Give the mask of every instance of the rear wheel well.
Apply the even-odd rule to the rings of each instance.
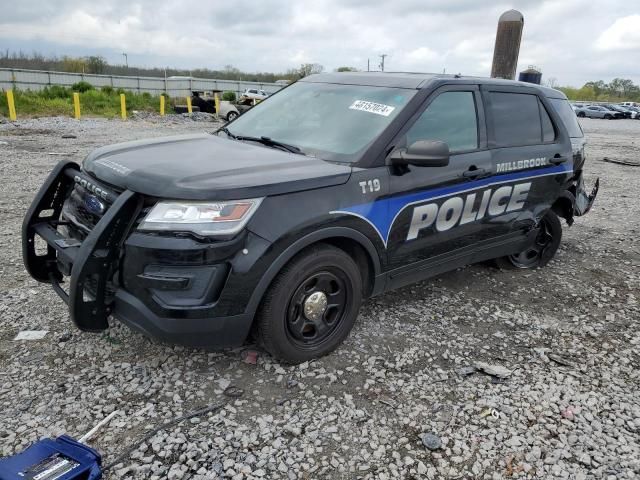
[[[573,203],[571,199],[566,196],[562,196],[556,200],[551,209],[558,217],[565,219],[565,220],[570,227],[573,223]],[[570,191],[566,193],[571,194]]]

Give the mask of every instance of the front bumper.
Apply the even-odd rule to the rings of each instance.
[[[31,204],[23,223],[22,234],[23,261],[29,274],[38,281],[52,284],[53,288],[68,305],[71,319],[81,331],[101,331],[108,327],[108,317],[112,311],[107,298],[107,287],[115,271],[124,239],[141,208],[141,199],[132,192],[124,191],[119,195],[95,227],[83,241],[64,236],[58,229],[65,223],[60,220],[64,203],[75,182],[74,177],[81,175],[78,165],[70,162],[60,162],[51,173]],[[38,255],[36,251],[36,235],[46,242],[46,254]],[[62,287],[64,273],[70,276],[68,293]],[[91,293],[87,294],[87,288],[91,288]]]
[[[131,233],[144,205],[142,196],[128,190],[118,193],[105,189],[108,208],[83,239],[69,235],[70,222],[65,217],[63,207],[75,185],[83,178],[95,183],[81,172],[77,163],[60,162],[53,170],[36,196],[24,219],[22,233],[23,259],[28,273],[38,281],[49,283],[68,306],[71,320],[82,331],[97,332],[108,328],[108,319],[111,315],[137,330],[166,342],[202,347],[224,348],[241,345],[248,335],[253,315],[244,312],[256,275],[251,271],[251,279],[239,275],[229,276],[233,259],[248,240],[242,237],[229,242],[203,243],[187,238],[170,238]],[[45,253],[36,251],[36,240],[46,242]],[[252,259],[243,254],[245,264]],[[253,248],[257,255],[264,249]],[[64,284],[68,276],[68,289]],[[253,246],[262,240],[255,239]]]

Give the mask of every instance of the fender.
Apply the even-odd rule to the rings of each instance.
[[[381,291],[384,286],[384,280],[381,274],[381,266],[378,252],[372,242],[363,234],[353,229],[345,227],[332,227],[312,232],[300,238],[286,248],[277,258],[263,275],[251,296],[246,308],[245,313],[255,315],[259,305],[266,291],[276,276],[285,265],[285,264],[306,247],[314,243],[333,238],[347,238],[355,241],[363,247],[371,260],[374,267],[374,280],[373,295]]]

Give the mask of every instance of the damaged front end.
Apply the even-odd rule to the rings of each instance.
[[[113,280],[117,269],[123,242],[142,207],[142,198],[129,190],[117,193],[87,177],[76,163],[62,161],[53,170],[36,196],[25,217],[22,230],[23,259],[27,271],[36,280],[51,284],[58,295],[68,304],[71,318],[78,328],[85,331],[101,331],[108,327],[107,319],[112,310]],[[84,193],[80,198],[82,209],[69,210],[76,200],[79,191]],[[63,287],[64,277],[69,277],[69,286],[66,292]],[[37,249],[35,241],[44,241],[43,248]],[[90,223],[94,228],[79,229]],[[85,222],[78,220],[81,212]]]

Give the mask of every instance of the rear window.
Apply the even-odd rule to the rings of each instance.
[[[520,146],[537,144],[542,142],[542,128],[537,95],[515,93],[491,92],[491,110],[493,122],[495,140],[498,147]]]
[[[568,101],[563,99],[550,98],[549,101],[556,112],[560,117],[568,132],[570,137],[575,138],[581,138],[584,136],[575,114]]]

